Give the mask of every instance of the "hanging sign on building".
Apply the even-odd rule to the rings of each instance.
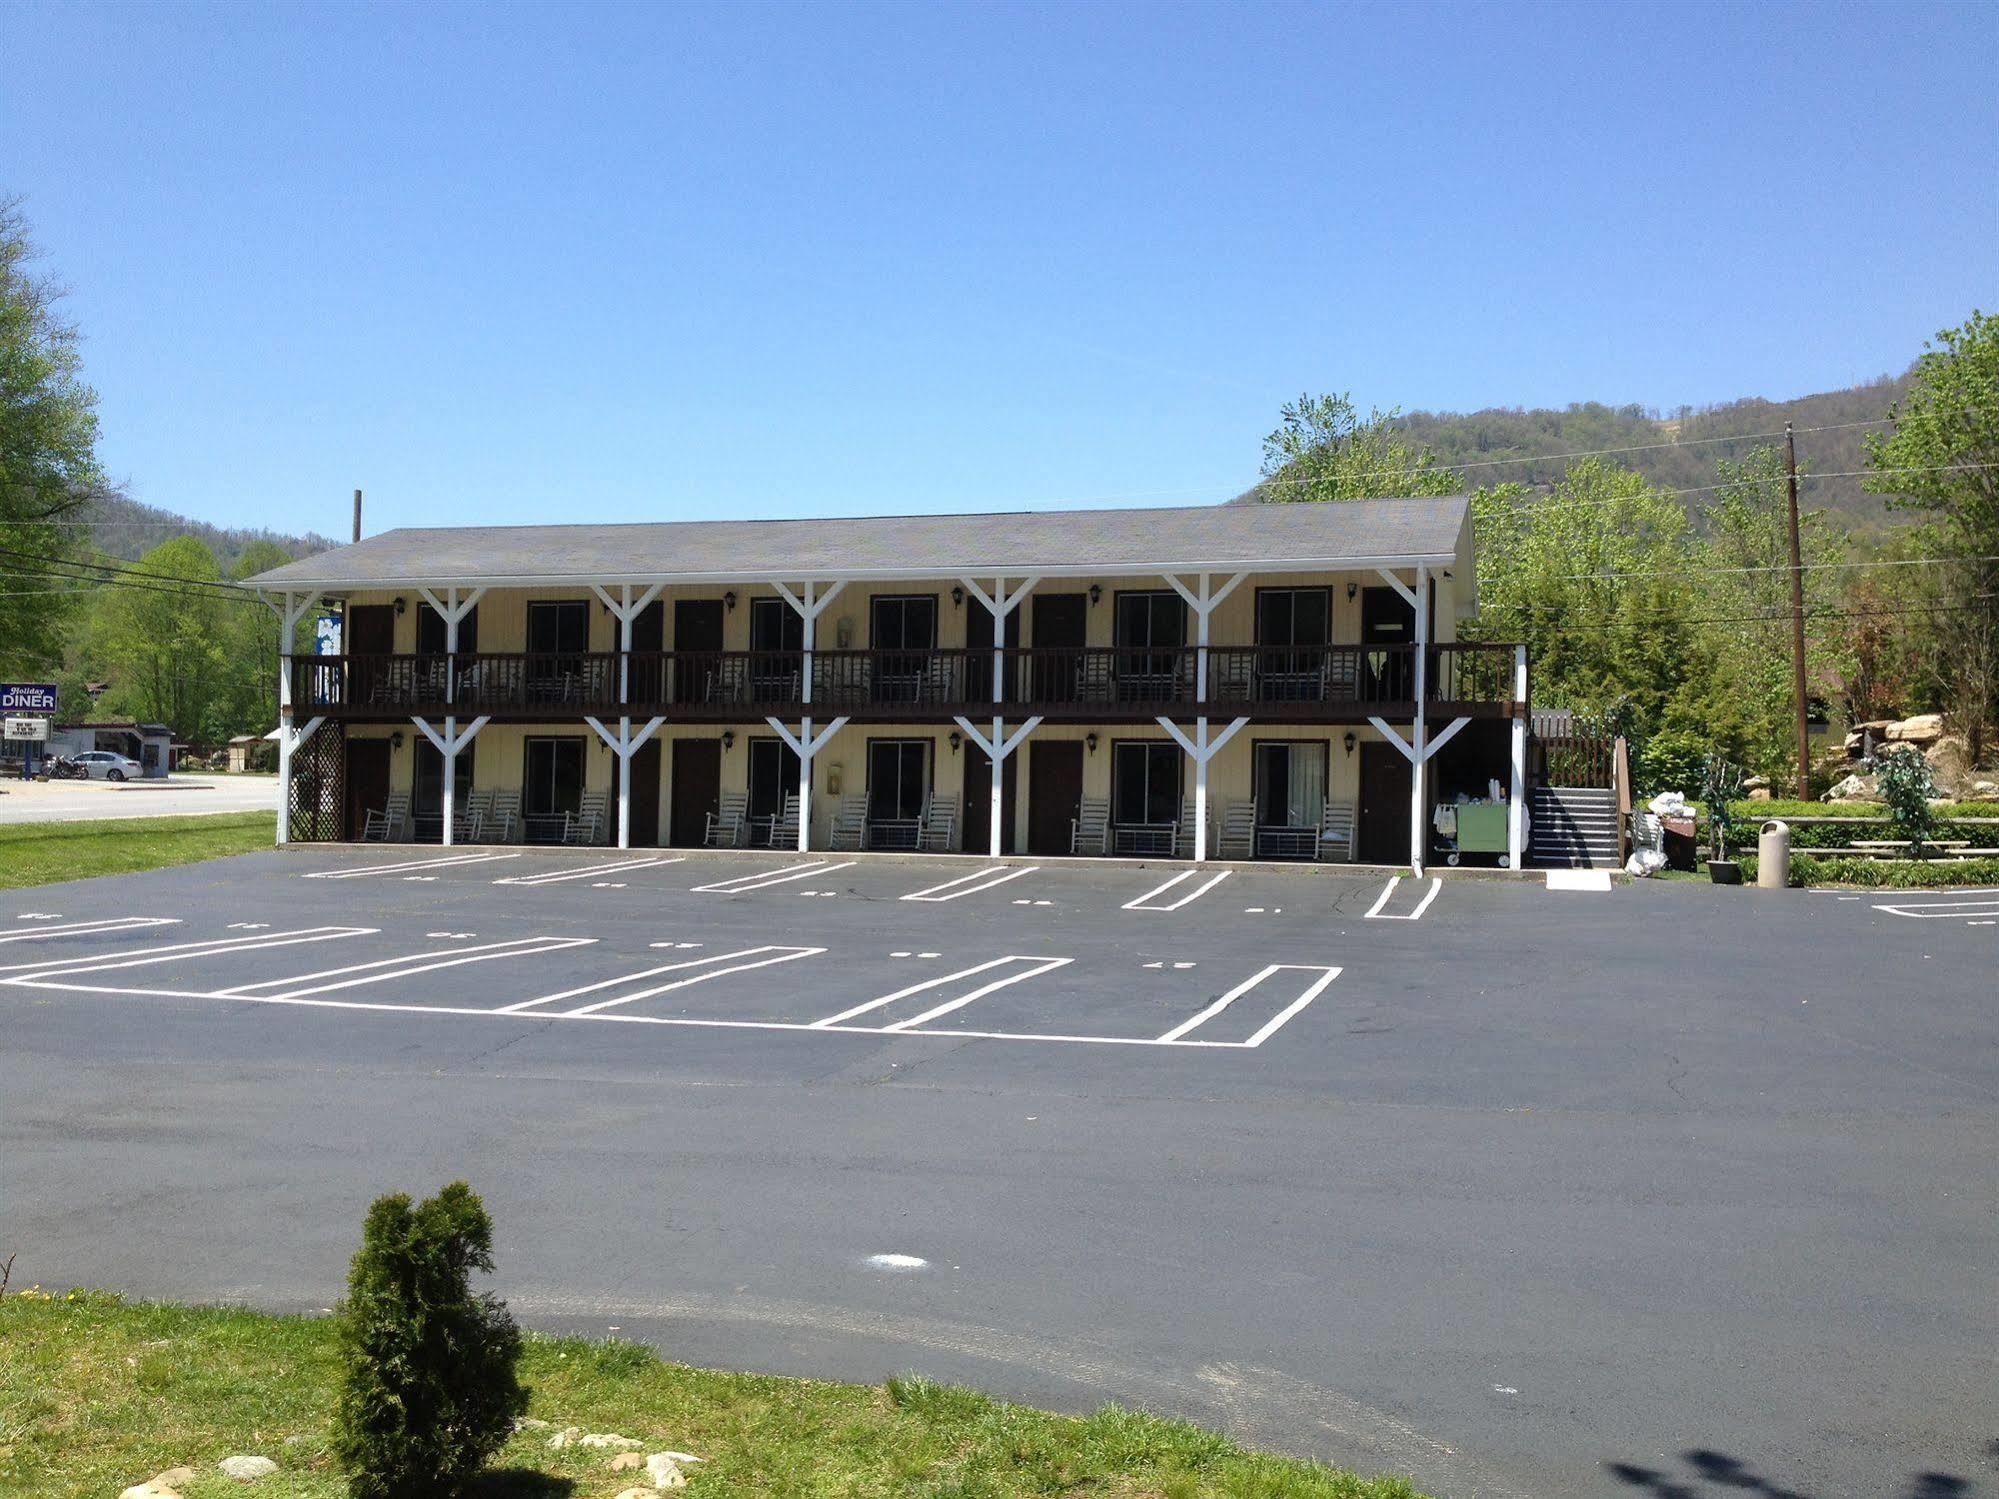
[[[49,739],[50,719],[8,715],[4,720],[4,729],[0,731],[0,736],[10,741],[44,743]]]

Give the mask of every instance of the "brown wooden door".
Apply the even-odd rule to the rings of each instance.
[[[632,660],[629,664],[629,705],[652,707],[665,702],[665,663],[660,653],[664,650],[664,606],[656,599],[635,617],[632,630]]]
[[[1407,864],[1409,851],[1409,822],[1412,785],[1409,763],[1394,745],[1376,742],[1361,745],[1359,801],[1356,834],[1356,855],[1359,862],[1382,864]]]
[[[963,830],[962,850],[968,853],[987,855],[990,851],[991,773],[989,757],[975,746],[967,743],[964,748],[966,762],[962,824]],[[1016,850],[1016,803],[1018,750],[1002,763],[1002,855],[1012,855]]]
[[[696,847],[704,844],[708,816],[719,808],[721,744],[719,739],[682,739],[675,742],[673,752],[669,842],[672,846]]]
[[[631,758],[630,771],[631,802],[628,832],[630,847],[654,847],[659,845],[661,774],[662,758],[660,740],[655,737],[648,740]]]
[[[392,605],[348,605],[343,622],[343,650],[349,657],[349,703],[355,706],[364,706],[381,702],[387,696],[390,666],[384,659],[393,652],[395,611]]]
[[[391,745],[387,739],[367,739],[349,738],[346,743],[344,814],[344,837],[350,841],[359,840],[369,810],[385,810],[390,792]]]
[[[724,606],[721,600],[676,600],[674,607],[674,650],[676,654],[696,653],[676,674],[675,701],[698,701],[705,693],[708,679],[715,666],[701,664],[700,653],[719,653],[724,647]]]
[[[993,682],[991,651],[994,643],[993,618],[992,613],[973,599],[966,602],[967,659],[965,701],[971,704],[991,703]],[[1019,647],[1021,610],[1017,607],[1006,615],[1005,646],[1010,649]],[[1017,681],[1005,680],[1003,684],[1008,690],[1017,686]]]
[[[1071,822],[1079,814],[1083,783],[1084,744],[1074,741],[1029,742],[1026,747],[1029,757],[1028,853],[1036,855],[1061,856],[1071,853]]]
[[[1030,694],[1034,702],[1059,704],[1075,701],[1079,695],[1083,648],[1087,642],[1088,599],[1085,593],[1035,594],[1027,603],[1032,612],[1032,646],[1037,652],[1048,651],[1052,654],[1035,656]]]

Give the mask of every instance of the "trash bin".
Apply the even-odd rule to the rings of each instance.
[[[1787,823],[1776,818],[1763,823],[1759,833],[1758,850],[1757,887],[1761,889],[1783,889],[1788,886],[1790,859],[1790,830]]]

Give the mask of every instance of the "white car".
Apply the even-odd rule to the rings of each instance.
[[[138,761],[114,752],[102,751],[89,751],[76,756],[74,761],[85,768],[88,778],[101,779],[117,782],[141,776],[142,768]]]

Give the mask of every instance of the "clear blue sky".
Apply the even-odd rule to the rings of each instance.
[[[1602,400],[1661,406],[1818,391],[1903,367],[1932,332],[1999,298],[1999,8],[1990,3],[1784,6],[991,6],[79,7],[0,2],[0,191],[21,194],[86,334],[89,374],[102,393],[103,457],[137,498],[213,521],[344,532],[350,489],[367,489],[370,531],[400,524],[988,509],[1071,500],[1150,504],[1218,500],[1250,483],[1280,403],[1303,390],[1352,390],[1360,404],[1446,409]]]

